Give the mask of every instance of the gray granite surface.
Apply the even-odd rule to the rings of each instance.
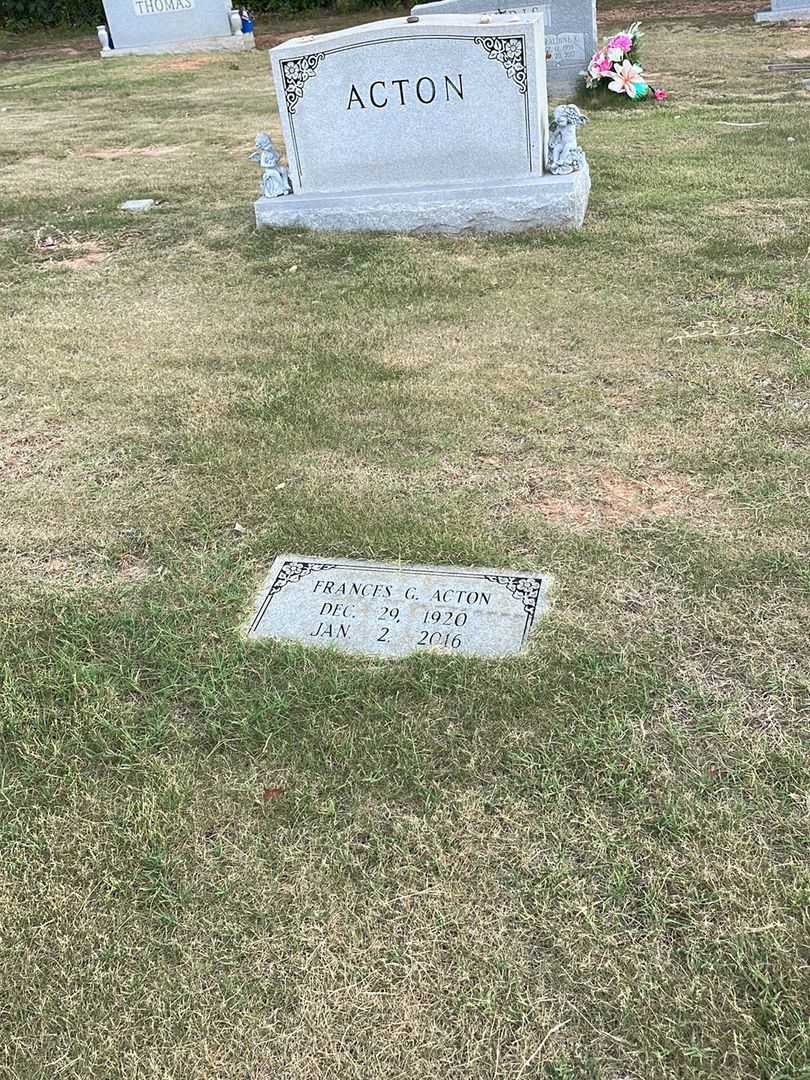
[[[804,0],[801,6],[785,6],[778,8],[773,4],[771,10],[756,13],[754,18],[757,23],[800,21],[810,21],[810,5]]]
[[[505,181],[542,175],[548,131],[545,52],[542,17],[495,16],[426,16],[414,24],[401,17],[313,37],[292,39],[270,51],[293,190],[297,193],[353,192],[418,185],[469,183],[485,189]]]
[[[99,35],[103,46],[100,54],[105,57],[132,54],[170,53],[211,50],[240,50],[253,47],[253,36],[241,34],[241,23],[224,0],[103,0],[106,24],[111,42]]]
[[[408,233],[514,232],[537,228],[560,232],[580,228],[586,212],[590,190],[590,175],[587,167],[569,175],[539,177],[484,186],[456,185],[349,193],[294,195],[278,198],[259,198],[255,204],[257,226],[296,227],[327,231],[382,231]]]
[[[428,3],[416,5],[411,10],[414,15],[463,13],[468,14],[480,13],[521,14],[542,13],[544,17],[548,68],[548,93],[556,97],[574,95],[578,89],[581,71],[585,69],[598,44],[596,0],[544,0],[540,3],[498,5],[497,0],[433,0]]]
[[[532,629],[547,608],[551,579],[545,574],[500,569],[404,565],[289,554],[278,557],[259,592],[245,633],[250,640],[269,638],[394,659],[423,651],[494,658],[518,654],[526,646]]]

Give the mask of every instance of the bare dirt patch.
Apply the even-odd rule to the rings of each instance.
[[[79,151],[75,156],[84,157],[91,157],[105,159],[114,159],[138,156],[145,157],[160,157],[172,154],[184,149],[184,145],[166,146],[152,146],[143,147],[98,148]]]
[[[621,7],[612,8],[600,13],[600,22],[631,22],[636,20],[665,19],[679,19],[704,17],[721,18],[752,18],[754,12],[768,6],[748,0],[682,0],[676,5],[669,3],[648,4],[644,3],[629,3]]]
[[[259,34],[255,37],[257,48],[262,49],[268,49],[276,46],[294,38],[301,36],[301,30],[282,33]]]
[[[63,445],[63,439],[57,431],[44,430],[28,432],[0,433],[0,479],[11,482],[19,482],[37,474],[53,474],[58,468],[52,460]]]
[[[758,289],[751,287],[740,287],[736,293],[738,302],[747,308],[769,308],[774,301],[774,294],[766,289]]]
[[[38,263],[37,269],[41,271],[64,268],[71,269],[82,269],[101,264],[109,260],[113,256],[98,239],[92,238],[83,239],[57,231],[53,232],[39,230],[35,238],[34,247]]]
[[[685,518],[693,516],[696,497],[704,507],[714,505],[714,500],[706,495],[698,486],[685,477],[663,475],[642,481],[607,473],[599,478],[589,491],[562,496],[552,495],[531,499],[527,503],[527,509],[542,513],[547,519],[588,528],[623,525],[648,517],[672,517]]]
[[[78,41],[72,46],[54,46],[50,45],[33,47],[17,50],[0,50],[0,61],[19,61],[41,59],[52,59],[71,58],[93,52],[97,52],[99,47],[97,39],[93,36]]]
[[[106,252],[92,252],[87,254],[68,259],[63,259],[51,261],[41,266],[40,270],[66,269],[79,270],[98,265],[107,261],[111,258],[111,254]]]
[[[172,58],[162,62],[158,65],[161,70],[178,71],[192,71],[197,70],[220,59],[220,57],[215,55],[201,55],[190,57]]]
[[[132,555],[124,555],[120,561],[118,569],[119,578],[131,584],[138,584],[142,583],[152,576],[152,570],[148,563],[145,559]]]

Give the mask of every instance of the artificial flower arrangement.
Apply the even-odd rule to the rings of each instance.
[[[603,95],[612,92],[632,101],[653,100],[660,102],[668,98],[667,90],[653,88],[647,82],[640,62],[640,43],[642,35],[639,22],[635,22],[624,32],[607,39],[602,47],[595,52],[584,75],[586,93]]]

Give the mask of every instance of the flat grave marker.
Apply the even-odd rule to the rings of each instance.
[[[287,554],[277,558],[258,595],[246,632],[248,640],[271,638],[377,656],[396,658],[427,650],[492,658],[509,656],[521,653],[538,618],[547,610],[551,579],[547,574],[498,569],[409,565]]]

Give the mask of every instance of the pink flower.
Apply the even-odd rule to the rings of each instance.
[[[622,33],[615,36],[608,41],[607,46],[610,49],[618,49],[625,52],[631,49],[633,45],[633,40],[628,34]]]
[[[588,73],[591,79],[598,80],[606,74],[612,72],[612,65],[608,56],[604,53],[600,51],[595,53],[591,61],[588,69]]]
[[[609,86],[610,90],[619,94],[624,93],[631,99],[635,99],[637,92],[634,84],[640,81],[643,73],[640,66],[631,64],[629,60],[624,60],[621,66],[617,64],[614,68],[614,77]]]
[[[669,95],[667,90],[663,89],[656,89],[654,93],[656,101],[663,101],[667,100]]]

